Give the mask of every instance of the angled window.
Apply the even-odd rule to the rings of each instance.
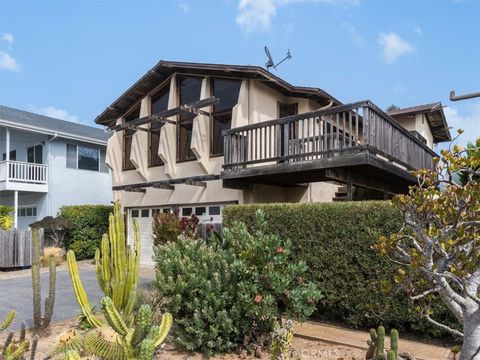
[[[124,130],[123,153],[123,170],[132,170],[136,168],[130,159],[132,144],[132,140],[135,130],[129,129]],[[139,105],[124,117],[124,123],[128,123],[139,118],[140,114],[140,107]]]
[[[163,162],[158,154],[159,142],[160,139],[161,127],[165,124],[161,122],[153,122],[150,124],[149,143],[149,166],[158,166],[163,165]],[[169,87],[168,85],[163,88],[156,94],[152,96],[151,101],[151,114],[155,114],[164,111],[168,109],[169,93]]]
[[[177,161],[182,162],[196,159],[191,147],[191,143],[193,127],[193,120],[196,115],[191,113],[183,112],[178,116],[177,131]],[[180,105],[191,103],[199,100],[201,90],[202,78],[198,77],[178,77],[177,80],[178,97]]]
[[[211,82],[212,94],[216,97],[220,99],[218,104],[215,104],[213,108],[213,118],[211,126],[211,145],[210,152],[212,156],[216,156],[223,155],[224,149],[223,131],[231,128],[232,112],[233,108],[238,102],[239,93],[241,84],[240,80],[220,78],[212,78]]]

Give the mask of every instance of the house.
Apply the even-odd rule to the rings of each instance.
[[[114,199],[120,199],[128,214],[130,240],[133,217],[140,222],[144,248],[142,262],[149,263],[152,255],[151,222],[155,214],[178,207],[182,216],[197,215],[202,222],[220,222],[224,205],[275,202],[319,202],[324,201],[386,198],[406,190],[415,181],[409,170],[433,167],[434,143],[451,139],[440,105],[423,112],[399,113],[395,120],[368,100],[345,104],[320,88],[294,86],[260,67],[160,61],[95,119],[97,123],[107,126],[113,135],[108,142],[106,163],[112,170]]]
[[[47,216],[56,216],[58,209],[64,205],[97,204],[108,204],[112,201],[111,178],[108,168],[105,164],[106,146],[109,135],[100,129],[36,114],[0,105],[0,154],[3,154],[3,159],[0,163],[0,204],[14,207],[14,228],[25,229],[30,224]]]

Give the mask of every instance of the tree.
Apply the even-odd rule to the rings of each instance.
[[[480,157],[480,137],[476,142],[475,144],[470,143],[468,144],[466,150],[465,148],[466,156],[469,157]],[[468,180],[468,173],[459,172],[459,180],[462,185],[466,184]],[[477,166],[476,170],[480,168],[480,166]]]
[[[390,105],[386,108],[386,112],[392,111],[394,110],[398,110],[401,108],[396,105],[392,104]]]
[[[414,173],[418,180],[418,185],[410,188],[408,194],[395,196],[392,203],[400,210],[403,216],[404,226],[398,233],[382,240],[378,247],[384,254],[392,254],[408,271],[399,270],[399,276],[410,279],[422,279],[411,284],[411,299],[417,300],[437,294],[459,322],[463,331],[456,330],[431,318],[428,309],[421,311],[426,320],[463,339],[461,360],[480,360],[480,225],[480,157],[478,152],[462,149],[458,145],[448,150],[441,150],[441,157],[435,159],[435,170],[421,170]],[[463,185],[453,181],[456,173],[465,174],[466,181]],[[420,289],[423,284],[429,284],[428,290]]]
[[[48,216],[29,225],[34,228],[43,228],[44,232],[45,238],[50,240],[53,246],[59,247],[64,245],[65,239],[68,232],[73,226],[71,222],[64,218]]]

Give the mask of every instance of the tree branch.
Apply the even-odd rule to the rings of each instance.
[[[410,297],[412,301],[413,300],[417,300],[423,298],[428,295],[432,293],[436,293],[441,288],[438,286],[436,287],[425,291],[420,294],[413,296]]]
[[[448,326],[437,321],[432,319],[428,314],[423,314],[423,317],[428,321],[434,325],[450,333],[459,337],[463,338],[463,333],[460,332],[460,331],[453,329]]]

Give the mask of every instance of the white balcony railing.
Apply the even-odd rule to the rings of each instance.
[[[47,165],[16,161],[9,161],[0,161],[0,182],[9,182],[31,184],[35,184],[46,185],[48,180],[48,169]]]

